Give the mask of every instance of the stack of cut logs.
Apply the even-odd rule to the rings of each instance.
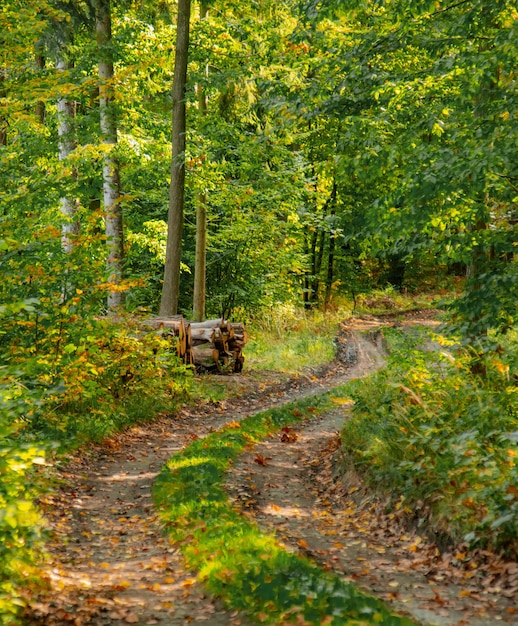
[[[230,323],[222,319],[208,320],[204,322],[192,322],[178,316],[165,318],[154,318],[146,321],[146,324],[154,328],[162,330],[164,334],[175,338],[178,356],[187,364],[195,366],[198,371],[227,372],[242,372],[244,360],[242,353],[243,348],[247,341],[248,337],[243,323]]]

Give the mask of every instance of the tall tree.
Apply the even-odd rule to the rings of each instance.
[[[99,84],[99,104],[102,139],[106,149],[103,168],[103,193],[106,237],[107,241],[107,266],[108,280],[112,285],[107,302],[109,311],[123,305],[124,295],[121,286],[123,275],[124,252],[122,208],[120,202],[120,173],[119,164],[116,153],[117,140],[117,119],[114,98],[114,61],[112,38],[112,21],[110,0],[94,0],[95,10],[96,35],[99,58],[98,64]]]
[[[193,319],[196,321],[202,321],[205,315],[206,295],[206,264],[207,242],[207,192],[205,190],[198,192],[196,207],[196,237],[193,302]],[[201,116],[207,116],[208,101],[205,87],[201,84],[197,86],[198,108]],[[206,20],[208,17],[208,6],[206,0],[201,0],[200,5],[200,20]],[[208,76],[208,62],[205,65],[205,72]]]
[[[66,161],[77,145],[75,134],[75,103],[66,96],[58,98],[57,102],[58,122],[59,161]],[[60,203],[60,208],[64,219],[62,227],[62,245],[65,252],[70,252],[73,248],[75,236],[79,233],[80,224],[77,218],[78,200],[67,195],[61,198]],[[58,72],[65,73],[73,67],[73,63],[67,58],[67,52],[64,46],[60,46],[56,63],[56,68]],[[74,166],[72,173],[74,178],[78,175]]]
[[[172,115],[172,156],[167,239],[163,286],[159,314],[163,316],[177,315],[180,285],[181,250],[184,213],[185,165],[186,130],[186,107],[185,103],[189,41],[191,0],[179,0],[178,5],[177,27],[175,51],[175,62],[172,95],[173,102]]]

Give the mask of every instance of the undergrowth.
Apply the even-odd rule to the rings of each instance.
[[[407,511],[416,517],[416,521],[453,542],[466,542],[472,546],[481,546],[503,551],[515,558],[518,554],[518,398],[516,350],[508,350],[487,358],[485,376],[472,374],[472,357],[454,342],[437,334],[427,340],[422,331],[410,335],[394,330],[386,331],[392,351],[387,366],[369,378],[356,381],[350,389],[355,402],[351,419],[346,422],[342,434],[343,447],[347,455],[374,488],[390,496],[393,504],[402,502]]]
[[[269,311],[256,317],[248,328],[250,340],[246,347],[246,366],[254,369],[273,370],[293,373],[307,367],[320,365],[331,360],[333,356],[332,339],[336,333],[337,324],[351,314],[345,308],[329,313],[318,311],[305,311],[301,308],[284,305],[273,311]]]
[[[154,499],[171,540],[179,543],[188,567],[197,570],[200,578],[211,593],[222,599],[229,608],[244,611],[259,622],[270,624],[290,623],[358,625],[362,624],[409,625],[413,622],[390,612],[380,601],[362,593],[341,577],[324,571],[309,560],[287,549],[273,536],[261,532],[256,525],[231,505],[224,489],[225,473],[235,458],[247,447],[269,436],[283,427],[329,409],[332,404],[331,394],[326,394],[316,398],[306,399],[289,406],[254,415],[240,422],[233,422],[203,439],[196,441],[170,460],[160,474],[154,488]]]

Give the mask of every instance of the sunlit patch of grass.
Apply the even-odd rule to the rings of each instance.
[[[418,309],[429,309],[438,306],[441,301],[447,300],[453,297],[453,293],[445,291],[438,293],[427,292],[419,293],[409,293],[400,291],[389,285],[383,289],[377,289],[357,296],[354,308],[354,314],[359,315],[363,314],[380,315],[391,313],[401,313]]]
[[[245,349],[246,367],[294,373],[308,367],[317,366],[332,360],[334,355],[332,340],[336,334],[339,323],[350,316],[350,308],[344,307],[326,313],[319,310],[309,311],[299,308],[285,305],[254,320],[248,329],[250,340]]]
[[[345,388],[251,416],[231,428],[225,427],[203,439],[198,440],[168,461],[154,487],[154,499],[171,540],[179,543],[188,567],[197,570],[200,578],[211,593],[221,598],[229,608],[241,610],[260,623],[275,624],[285,623],[330,624],[381,624],[389,626],[401,626],[413,624],[410,620],[392,613],[378,600],[362,593],[341,577],[324,571],[308,559],[285,549],[273,535],[261,532],[257,526],[232,506],[224,489],[225,473],[234,460],[250,443],[264,439],[286,425],[303,420],[336,406],[334,399],[345,394]]]

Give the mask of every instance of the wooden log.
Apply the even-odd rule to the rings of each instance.
[[[213,328],[217,327],[222,328],[226,328],[228,323],[221,318],[217,319],[207,320],[203,322],[190,322],[192,329],[207,328]]]
[[[159,327],[177,329],[184,325],[185,323],[182,317],[174,318],[160,318],[152,318],[145,320],[143,320],[143,324],[150,326],[154,328],[161,328]]]
[[[191,336],[193,341],[204,342],[208,341],[209,342],[213,342],[214,328],[193,328],[191,323],[190,327],[191,329]]]
[[[212,345],[214,344],[206,344],[192,347],[192,351],[194,366],[201,367],[208,369],[219,367],[219,351]]]
[[[249,339],[243,323],[229,323],[221,318],[209,320],[202,322],[191,322],[178,315],[171,317],[157,317],[145,320],[144,324],[170,335],[174,339],[178,356],[188,365],[194,365],[197,369],[241,372],[244,361],[242,350]]]

